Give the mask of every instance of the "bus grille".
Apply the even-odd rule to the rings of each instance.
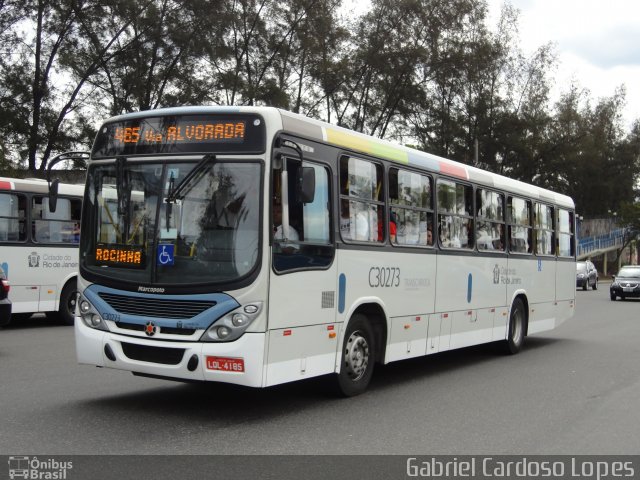
[[[122,342],[121,344],[124,354],[129,358],[133,360],[155,363],[170,365],[176,365],[181,362],[184,354],[185,349],[149,346],[133,344]]]
[[[164,327],[159,327],[159,333],[168,334],[189,336],[194,334],[196,331],[196,329],[190,328],[184,328],[166,327],[162,326]],[[136,324],[125,322],[117,322],[116,326],[121,329],[143,332],[145,331],[145,325],[140,324]]]
[[[143,316],[159,318],[165,318],[188,319],[193,317],[216,305],[216,301],[195,301],[173,300],[154,299],[148,298],[127,296],[101,292],[98,295],[115,310],[120,313],[138,316]]]

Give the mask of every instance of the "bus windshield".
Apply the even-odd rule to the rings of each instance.
[[[115,164],[94,165],[88,172],[86,199],[83,215],[83,233],[81,240],[81,265],[87,272],[138,284],[175,285],[182,284],[216,284],[232,282],[249,274],[257,264],[259,246],[260,164],[256,162],[213,161],[196,170],[191,178],[184,182],[184,178],[196,168],[197,163],[127,163],[119,169]],[[180,195],[174,199],[172,193],[180,184]]]

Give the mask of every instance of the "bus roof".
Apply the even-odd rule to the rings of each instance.
[[[480,184],[488,187],[506,191],[572,209],[575,207],[573,200],[568,196],[455,161],[383,140],[298,114],[272,107],[218,106],[190,106],[168,108],[130,113],[110,118],[105,123],[159,115],[186,115],[216,113],[259,113],[271,122],[279,120],[282,129],[288,132],[347,149],[382,158],[400,164],[428,170],[432,172]]]
[[[48,194],[48,185],[46,180],[40,179],[21,179],[4,177],[0,177],[0,191],[8,190],[42,194]],[[85,185],[60,183],[58,191],[59,195],[66,195],[82,197],[84,194]]]

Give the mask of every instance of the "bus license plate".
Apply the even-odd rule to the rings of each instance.
[[[244,362],[243,358],[228,358],[224,357],[206,356],[206,366],[208,370],[213,370],[222,371],[244,373]]]
[[[626,292],[633,292],[634,288],[632,287],[623,287],[623,291]]]

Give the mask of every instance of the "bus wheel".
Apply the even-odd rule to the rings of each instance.
[[[74,323],[78,291],[76,281],[68,282],[63,289],[60,299],[59,316],[61,322],[66,325],[73,325]]]
[[[515,354],[520,351],[524,342],[525,322],[526,321],[524,304],[520,298],[516,298],[513,303],[510,315],[509,327],[507,340],[505,342],[506,351],[510,354]]]
[[[346,396],[354,396],[363,393],[366,389],[372,377],[375,358],[375,353],[374,336],[371,326],[367,320],[367,317],[361,314],[355,314],[350,321],[346,333],[341,355],[341,365],[340,372],[337,376],[337,385],[340,393]]]

